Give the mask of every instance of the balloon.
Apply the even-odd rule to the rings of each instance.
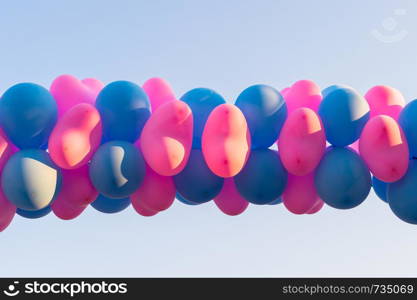
[[[223,97],[213,90],[205,88],[196,88],[189,91],[182,96],[181,100],[188,104],[192,111],[194,118],[193,137],[192,148],[197,149],[201,149],[201,139],[203,132],[205,124],[210,114],[214,108],[220,105],[226,103]]]
[[[417,99],[408,103],[401,112],[398,121],[399,124],[402,128],[406,137],[407,142],[409,147],[410,157],[417,157]]]
[[[89,167],[85,165],[77,169],[71,170],[62,170],[62,184],[60,193],[57,196],[55,201],[50,205],[55,215],[60,218],[66,220],[73,219],[82,213],[87,206],[97,198],[98,194],[89,177]]]
[[[8,200],[20,209],[34,211],[42,209],[49,205],[55,198],[59,192],[61,184],[61,173],[58,167],[51,160],[47,152],[36,149],[22,150],[14,154],[6,164],[3,170],[1,180],[2,189]]]
[[[320,199],[318,199],[311,209],[307,211],[306,214],[314,214],[318,212],[322,209],[324,205],[324,201],[323,201]]]
[[[212,173],[205,162],[202,152],[198,149],[192,149],[190,155],[189,160],[182,172],[174,176],[174,181],[177,191],[187,200],[196,203],[202,203],[210,201],[220,193],[223,185],[224,179]]]
[[[9,226],[13,219],[16,211],[16,207],[7,199],[1,189],[0,190],[0,232],[4,231],[4,230]]]
[[[362,132],[359,142],[359,151],[361,156],[364,160],[375,177],[386,182],[393,182],[399,180],[406,172],[408,167],[409,157],[408,145],[402,130],[394,119],[385,115],[378,115],[371,119],[365,126]]]
[[[143,89],[134,83],[126,81],[116,81],[105,86],[96,99],[96,106],[101,116],[103,127],[103,142],[115,140],[122,140],[134,143],[139,137],[146,122],[150,116],[150,105],[148,97]]]
[[[285,98],[287,94],[290,90],[292,88],[289,87],[287,87],[285,88],[280,91],[281,95]]]
[[[240,214],[244,212],[248,206],[249,202],[244,199],[239,193],[236,188],[233,178],[227,178],[224,182],[221,192],[213,199],[218,208],[224,213],[231,216],[235,216]]]
[[[405,176],[403,177],[397,182],[389,183],[387,187],[387,198],[391,209],[397,217],[406,222],[413,224],[417,224],[417,195],[416,191],[417,183],[417,161],[413,159],[410,161],[408,170]]]
[[[357,206],[363,202],[369,193],[371,186],[371,177],[368,168],[359,155],[352,150],[346,148],[330,147],[322,159],[315,173],[315,184],[318,195],[325,203],[335,208],[342,209],[349,209]]]
[[[177,192],[176,195],[176,199],[185,204],[188,205],[194,206],[195,205],[199,205],[202,203],[197,203],[190,201],[186,199]]]
[[[388,183],[384,182],[380,180],[374,176],[372,176],[372,185],[375,192],[378,197],[385,202],[388,203],[387,196],[387,191]]]
[[[17,207],[16,213],[21,216],[25,218],[32,219],[36,219],[41,218],[47,215],[51,212],[51,207],[49,206],[47,206],[43,208],[38,210],[33,211],[29,210],[25,210],[18,208]]]
[[[85,103],[81,103],[68,110],[57,123],[50,136],[48,146],[48,150],[53,161],[60,167],[64,169],[74,169],[82,166],[86,164],[100,145],[102,134],[102,126],[99,113],[92,105]]]
[[[49,136],[57,120],[57,105],[49,91],[41,86],[31,83],[21,83],[13,86],[6,91],[3,95],[0,102],[0,123],[9,139],[19,148],[40,148],[46,145]]]
[[[159,211],[150,209],[151,208],[147,207],[143,201],[137,201],[135,205],[134,206],[132,201],[132,205],[137,213],[143,216],[148,217],[156,215]]]
[[[349,145],[349,148],[353,150],[358,154],[359,154],[359,140],[356,140],[355,142]]]
[[[326,145],[326,138],[323,126],[317,114],[312,110],[308,108],[299,108],[291,113],[285,123],[281,132],[278,142],[278,146],[282,163],[289,173],[299,176],[303,176],[312,172],[318,164],[325,151]]]
[[[403,96],[397,89],[387,86],[375,86],[368,91],[365,95],[366,100],[367,100],[370,107],[370,116],[371,118],[378,115],[387,115],[391,117],[396,120],[398,120],[399,115],[402,109],[405,105],[405,101]]]
[[[270,149],[258,149],[252,151],[248,160],[245,166],[239,174],[234,178],[237,189],[242,196],[248,201],[254,204],[267,204],[275,200],[282,195],[283,192],[287,183],[287,172],[281,162],[278,152]]]
[[[320,199],[317,193],[314,183],[314,172],[304,176],[297,176],[290,174],[288,176],[288,182],[286,187],[282,196],[283,202],[286,208],[291,212],[295,214],[301,214],[308,213]]]
[[[329,143],[335,146],[342,147],[352,144],[356,140],[358,139],[364,126],[369,118],[369,106],[365,99],[352,89],[337,89],[326,95],[320,105],[319,110],[319,114],[322,120]]]
[[[246,119],[249,129],[251,135],[252,149],[265,149],[269,147],[277,140],[282,127],[287,116],[287,108],[284,99],[278,91],[271,87],[266,85],[253,85],[244,90],[238,97],[235,104],[242,112]]]
[[[187,162],[192,143],[193,119],[192,113],[188,105],[181,101],[177,100],[173,100],[160,106],[158,110],[154,112],[144,127],[140,140],[140,146],[145,159],[149,166],[157,173],[164,176],[172,176],[179,173],[185,166]]]
[[[152,107],[152,112],[155,112],[158,107],[165,103],[170,101],[175,100],[175,96],[173,90],[168,82],[161,78],[152,78],[148,80],[142,85],[144,90],[148,96]]]
[[[0,127],[0,173],[4,167],[7,162],[14,153],[18,151],[18,150],[9,140],[2,129]]]
[[[214,109],[207,120],[202,137],[202,151],[207,164],[211,171],[218,176],[226,178],[234,176],[239,173],[247,160],[250,150],[250,135],[245,118],[241,111],[236,106],[229,104],[222,104]]]
[[[90,78],[80,80],[73,76],[69,75],[61,75],[55,79],[52,83],[50,88],[50,92],[54,98],[57,104],[58,110],[58,115],[61,116],[67,111],[76,105],[82,103],[86,103],[94,105],[97,96],[103,87],[105,87],[103,83],[96,79]]]
[[[91,203],[91,206],[98,211],[109,214],[116,213],[120,212],[126,209],[130,204],[131,203],[129,198],[120,198],[118,199],[108,198],[103,195],[100,194],[97,198],[96,200]]]
[[[343,89],[349,89],[353,90],[353,88],[347,85],[341,84],[335,84],[337,85],[332,85],[327,87],[324,89],[323,89],[321,93],[323,98],[330,94],[332,92],[336,90]]]
[[[172,204],[175,199],[176,189],[172,177],[163,176],[158,174],[152,170],[149,166],[146,166],[146,174],[143,182],[141,186],[131,195],[131,199],[132,205],[136,210],[141,210],[143,206],[151,210],[156,212],[165,210],[169,208]]]
[[[142,184],[145,174],[145,163],[141,153],[133,144],[123,141],[113,141],[102,145],[93,156],[89,170],[90,178],[94,186],[100,193],[109,198],[125,198],[131,195]]]
[[[322,99],[321,92],[319,86],[312,81],[308,80],[301,80],[294,83],[285,94],[285,100],[288,111],[288,114],[290,114],[294,111],[300,108],[309,108],[315,112],[317,112],[320,103]]]

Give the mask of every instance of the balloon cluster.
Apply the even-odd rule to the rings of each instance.
[[[372,186],[379,197],[386,202],[400,219],[417,225],[417,111],[417,99],[406,105],[400,92],[388,86],[375,86],[363,97],[349,86],[333,85],[321,91],[313,81],[301,80],[280,92],[268,85],[255,85],[247,88],[238,96],[234,104],[227,104],[223,97],[211,89],[203,88],[192,89],[177,99],[168,83],[161,78],[152,78],[141,87],[129,81],[116,81],[105,86],[96,79],[79,79],[65,74],[54,80],[49,90],[32,83],[20,83],[9,88],[0,98],[0,164],[1,178],[0,201],[0,232],[8,226],[16,213],[27,218],[39,218],[52,212],[61,219],[70,220],[81,214],[88,205],[103,213],[118,213],[131,205],[142,216],[152,216],[170,207],[175,198],[188,205],[197,205],[213,200],[221,211],[229,215],[237,215],[245,211],[249,203],[261,205],[282,203],[291,212],[297,214],[315,214],[326,204],[337,209],[350,209],[362,203],[368,195]],[[270,149],[275,143],[279,151]]]

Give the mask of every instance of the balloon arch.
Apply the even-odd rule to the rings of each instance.
[[[244,90],[233,104],[227,104],[223,97],[211,89],[199,88],[190,90],[178,100],[167,82],[159,78],[148,79],[142,87],[127,81],[115,81],[105,86],[96,79],[79,80],[69,74],[55,79],[48,90],[34,83],[15,84],[3,94],[0,101],[0,162],[1,178],[0,201],[0,232],[8,226],[16,213],[26,218],[39,218],[51,212],[63,220],[75,219],[89,205],[104,213],[117,213],[131,205],[142,216],[152,216],[170,207],[175,199],[189,205],[197,205],[213,200],[221,211],[229,215],[238,215],[245,211],[249,203],[260,205],[282,203],[293,214],[315,214],[326,204],[337,209],[351,209],[363,203],[373,186],[377,195],[388,204],[396,216],[408,223],[417,224],[417,146],[417,99],[406,104],[400,92],[388,86],[374,86],[363,97],[349,86],[334,85],[322,90],[312,81],[301,80],[280,92],[268,85],[254,85]],[[276,144],[278,150],[270,149]]]

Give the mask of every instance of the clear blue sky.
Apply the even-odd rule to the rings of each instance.
[[[222,94],[231,102],[247,86],[257,83],[269,84],[281,89],[300,79],[312,79],[323,87],[337,83],[348,84],[364,94],[372,85],[385,84],[401,89],[408,102],[417,96],[417,1],[362,0],[342,1],[323,0],[251,1],[122,1],[68,1],[40,0],[36,1],[1,1],[0,9],[0,92],[21,81],[32,81],[48,86],[57,75],[68,73],[80,77],[95,77],[107,83],[121,78],[142,84],[148,77],[161,76],[171,82],[178,96],[192,88],[201,86],[213,88]],[[352,210],[341,211],[326,207],[317,216],[293,216],[282,206],[251,206],[243,215],[236,217],[223,216],[212,202],[194,208],[176,202],[169,210],[151,218],[140,217],[131,208],[117,215],[101,214],[90,208],[74,221],[61,221],[52,214],[40,220],[28,220],[17,216],[12,224],[0,237],[0,276],[417,276],[417,227],[402,222],[393,215],[388,207],[372,193],[362,205]],[[391,43],[382,42],[387,37],[398,41]],[[377,29],[382,39],[371,33]]]

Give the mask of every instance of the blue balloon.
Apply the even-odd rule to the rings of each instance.
[[[244,90],[238,97],[235,104],[243,113],[246,119],[251,136],[251,149],[268,149],[273,143],[277,141],[279,134],[287,116],[287,107],[283,97],[276,89],[266,85],[253,85]]]
[[[208,167],[205,161],[201,150],[197,149],[192,149],[186,166],[181,172],[173,177],[177,191],[187,200],[196,203],[202,203],[210,201],[218,195],[223,187],[224,179],[214,174]]]
[[[7,162],[2,172],[1,183],[4,193],[10,202],[11,202],[19,209],[34,211],[42,209],[51,204],[59,192],[61,185],[61,174],[60,170],[53,162],[50,158],[47,152],[37,149],[22,150],[14,154]]]
[[[406,222],[413,224],[417,224],[417,160],[414,159],[410,161],[408,169],[406,174],[398,181],[388,184],[387,193],[387,198],[391,209],[397,217]]]
[[[213,90],[206,88],[196,88],[189,91],[182,96],[181,99],[183,101],[189,106],[192,111],[193,115],[193,139],[192,148],[197,149],[202,149],[201,140],[204,127],[209,115],[216,106],[226,103],[225,102],[224,98],[219,94]]]
[[[352,89],[341,88],[343,89],[335,89],[325,97],[323,99],[319,107],[319,111],[318,112],[322,120],[328,142],[334,146],[343,147],[350,145],[358,139],[364,126],[369,119],[370,114],[369,110],[369,106],[366,100],[360,95]]]
[[[57,105],[53,97],[47,89],[39,85],[31,83],[20,83],[9,88],[3,95],[0,101],[0,123],[9,139],[18,147],[22,149],[31,148],[44,148],[47,144],[49,136],[57,120]]]
[[[101,116],[103,127],[103,136],[102,141],[105,142],[115,140],[121,140],[133,143],[139,138],[143,128],[151,113],[150,108],[150,103],[147,95],[143,89],[134,83],[126,81],[115,81],[104,87],[97,97],[96,106]]]
[[[32,219],[37,219],[43,217],[47,215],[51,212],[51,208],[50,206],[46,206],[45,208],[39,210],[33,211],[25,210],[18,208],[16,209],[16,213],[21,216],[25,218]]]
[[[192,206],[201,204],[202,203],[197,203],[190,201],[186,199],[180,194],[177,191],[175,198],[176,196],[176,199],[183,203],[187,205],[192,205]]]
[[[241,196],[251,203],[261,205],[271,203],[281,196],[286,186],[288,175],[280,159],[278,152],[270,149],[260,149],[256,150],[252,150],[248,160],[241,172],[234,177],[236,187]]]
[[[343,84],[337,84],[329,86],[322,90],[322,95],[323,99],[325,97],[333,91],[335,90],[342,89],[352,89],[351,87]]]
[[[374,176],[372,176],[372,185],[375,192],[378,197],[385,202],[388,202],[387,197],[387,191],[388,183],[384,182],[380,180]]]
[[[275,205],[283,203],[282,202],[282,198],[280,197],[275,200],[267,204],[270,205]]]
[[[357,206],[365,200],[369,193],[371,188],[371,175],[366,165],[358,154],[354,151],[347,148],[330,147],[326,152],[315,172],[315,185],[318,194],[323,201],[330,206],[340,209],[349,209]]]
[[[126,209],[130,204],[131,203],[130,198],[126,198],[116,199],[108,198],[103,195],[100,194],[97,198],[96,200],[91,203],[91,206],[98,211],[109,214],[116,213],[117,213]]]
[[[404,107],[399,116],[398,123],[402,128],[405,134],[408,143],[410,155],[411,158],[417,157],[417,99],[410,102]]]
[[[125,198],[132,194],[142,184],[145,174],[145,162],[140,151],[131,143],[123,141],[112,141],[105,144],[101,145],[92,158],[89,170],[90,179],[95,187],[100,193],[109,198]]]

